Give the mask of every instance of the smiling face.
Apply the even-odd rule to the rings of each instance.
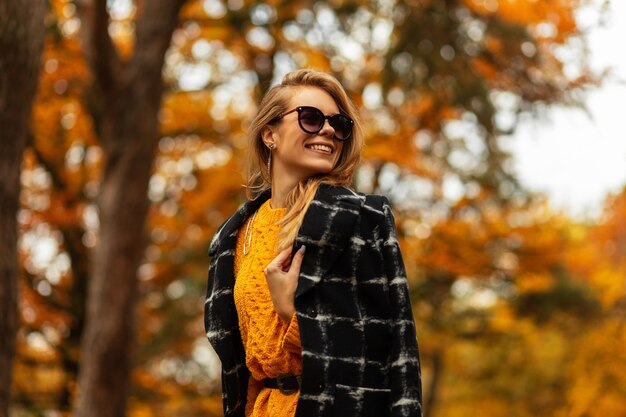
[[[276,146],[272,153],[272,178],[283,178],[287,177],[301,180],[319,174],[327,173],[332,170],[340,156],[343,146],[343,142],[333,139],[335,132],[326,119],[322,129],[316,134],[308,134],[300,128],[298,121],[298,112],[295,111],[286,115],[276,124],[266,126],[261,133],[266,146],[273,142]],[[288,111],[300,106],[310,106],[318,108],[326,115],[333,115],[339,113],[339,109],[333,98],[324,90],[314,87],[296,87],[287,107]]]

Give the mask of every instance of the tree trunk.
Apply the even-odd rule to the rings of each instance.
[[[43,20],[47,2],[43,0],[35,0],[24,2],[20,0],[2,0],[0,4],[0,255],[0,417],[8,416],[13,357],[15,350],[15,340],[18,324],[18,306],[17,299],[19,268],[17,252],[17,211],[19,206],[20,184],[20,171],[23,152],[26,145],[32,105],[37,86],[44,33]]]
[[[433,352],[432,361],[432,376],[430,379],[428,390],[428,395],[426,398],[424,403],[425,417],[432,417],[436,414],[434,412],[437,399],[437,393],[443,370],[443,359],[444,353],[442,349],[438,349]]]
[[[250,56],[250,61],[254,62],[254,67],[258,80],[258,95],[257,101],[260,102],[267,92],[272,86],[272,82],[274,75],[274,64],[275,50],[268,54],[258,54],[251,49],[249,52]]]
[[[87,293],[87,284],[89,277],[89,268],[90,262],[89,253],[82,239],[85,231],[84,226],[75,224],[67,225],[54,225],[62,234],[62,240],[69,257],[72,270],[73,282],[67,293],[69,303],[55,304],[55,308],[66,313],[72,318],[69,323],[66,336],[62,344],[57,347],[63,369],[66,375],[64,387],[58,397],[58,407],[62,412],[71,411],[79,367],[79,357],[80,345],[84,327]],[[72,193],[67,183],[59,172],[59,168],[52,163],[35,147],[30,146],[37,164],[45,169],[50,175],[53,189],[55,193]],[[76,204],[80,203],[79,198],[73,198],[64,202],[68,209],[76,210]],[[32,145],[33,140],[31,136],[28,146]]]
[[[64,388],[59,398],[59,408],[64,411],[71,411],[72,405],[71,401],[74,393],[73,386],[77,380],[80,362],[79,355],[81,339],[84,328],[87,292],[89,256],[81,238],[84,231],[82,227],[73,226],[69,228],[62,228],[64,242],[71,261],[73,277],[74,281],[70,290],[68,311],[73,318],[68,330],[68,335],[62,347],[61,352],[63,367],[67,375],[67,380]]]
[[[163,87],[161,75],[165,55],[183,0],[153,0],[144,3],[144,8],[137,22],[135,51],[129,62],[121,63],[107,31],[108,19],[105,0],[82,0],[79,5],[82,18],[85,53],[94,76],[94,83],[89,99],[92,104],[92,114],[103,148],[106,160],[97,203],[100,220],[99,242],[92,255],[93,260],[89,285],[85,328],[81,348],[81,362],[78,381],[78,395],[74,417],[122,417],[125,412],[135,333],[135,311],[137,288],[137,270],[142,258],[145,246],[144,226],[149,206],[147,190],[155,153],[159,138],[158,117]]]
[[[93,254],[93,262],[88,290],[87,316],[81,351],[81,365],[79,375],[79,399],[76,410],[76,416],[103,417],[119,417],[125,414],[126,397],[131,366],[131,350],[134,340],[134,322],[137,285],[136,273],[144,250],[144,224],[148,207],[146,193],[156,142],[156,119],[147,117],[145,112],[141,115],[134,110],[128,110],[139,120],[146,124],[154,122],[154,140],[143,142],[144,146],[137,146],[142,142],[131,132],[127,132],[126,140],[136,145],[116,155],[108,155],[98,203],[100,218],[100,233],[98,246]],[[145,105],[136,108],[147,109]]]

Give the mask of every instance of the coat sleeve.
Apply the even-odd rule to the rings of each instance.
[[[382,210],[384,214],[383,220],[379,227],[384,265],[384,270],[388,282],[392,332],[391,347],[390,381],[391,395],[391,417],[422,417],[422,402],[421,375],[416,333],[409,294],[406,272],[399,245],[394,217],[387,197],[382,197]]]

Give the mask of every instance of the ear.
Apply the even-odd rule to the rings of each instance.
[[[267,125],[262,128],[261,132],[261,136],[263,141],[266,146],[268,146],[271,144],[276,144],[275,137],[277,136],[271,126]]]

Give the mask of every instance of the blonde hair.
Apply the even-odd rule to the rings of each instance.
[[[270,124],[282,113],[288,110],[289,101],[295,87],[314,87],[323,90],[333,98],[340,112],[350,117],[354,121],[352,137],[343,144],[341,153],[335,166],[330,172],[313,176],[300,181],[287,196],[286,205],[287,212],[278,224],[281,228],[279,239],[278,248],[283,249],[291,245],[295,239],[305,214],[321,183],[350,186],[359,161],[363,144],[363,133],[359,116],[356,108],[337,79],[327,73],[309,69],[303,69],[288,73],[279,84],[268,90],[261,102],[256,116],[251,122],[248,132],[250,149],[247,178],[247,197],[252,198],[271,186],[270,174],[267,170],[267,164],[270,152],[262,140],[262,129]]]

